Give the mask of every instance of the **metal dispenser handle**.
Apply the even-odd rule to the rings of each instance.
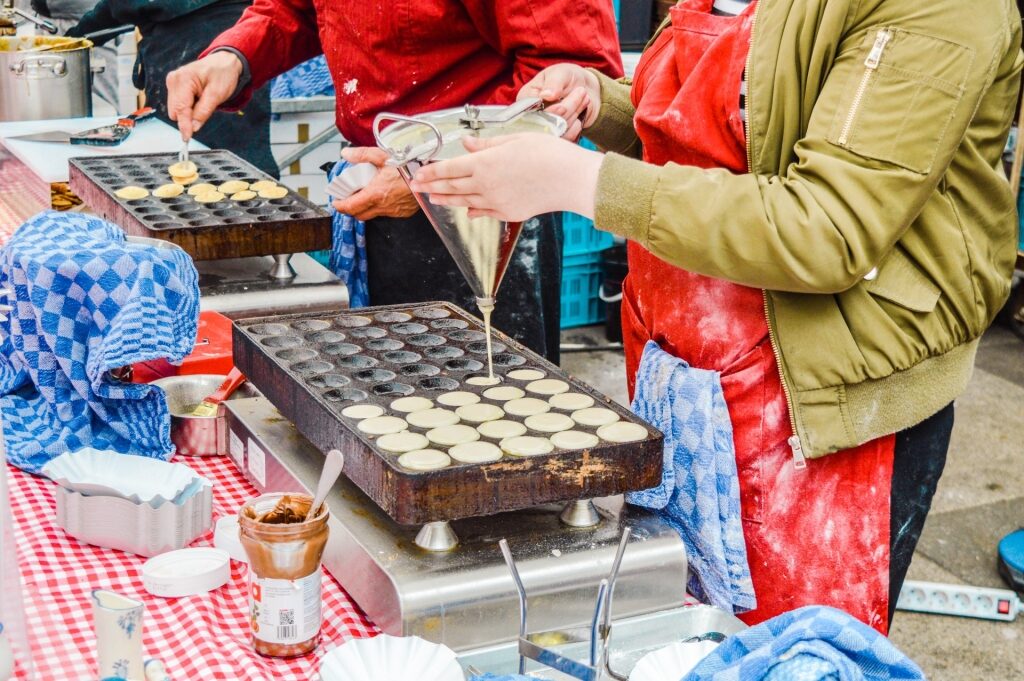
[[[527,657],[582,681],[600,681],[604,673],[617,681],[629,681],[625,677],[613,671],[609,664],[609,642],[611,631],[611,617],[612,597],[626,547],[631,535],[631,528],[624,529],[608,578],[600,580],[594,612],[590,628],[589,664],[571,659],[529,640],[527,622],[528,613],[527,596],[521,577],[506,539],[499,540],[499,547],[515,583],[519,601],[520,620],[518,645],[519,659],[519,674],[524,676]]]
[[[392,113],[382,112],[375,117],[372,128],[375,140],[380,148],[388,152],[394,164],[401,166],[414,161],[425,163],[433,159],[440,151],[444,143],[443,136],[439,128],[430,122],[415,118]],[[385,122],[398,122],[424,126],[429,128],[434,136],[435,142],[434,147],[427,147],[429,153],[411,153],[420,149],[410,145],[401,150],[392,147],[383,139],[381,125]]]

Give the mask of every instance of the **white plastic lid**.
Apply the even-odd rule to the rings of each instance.
[[[233,560],[248,563],[248,559],[239,537],[239,524],[237,515],[226,515],[216,521],[213,542],[216,548],[227,552]]]
[[[199,547],[178,550],[158,555],[146,561],[142,569],[142,578],[144,587],[151,595],[168,598],[175,598],[206,593],[224,585],[230,579],[230,557],[227,552],[216,548]]]

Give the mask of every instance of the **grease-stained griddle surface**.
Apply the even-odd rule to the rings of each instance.
[[[331,220],[326,210],[291,190],[283,198],[271,199],[257,197],[247,201],[233,201],[228,197],[213,203],[201,203],[187,193],[171,198],[157,198],[151,192],[161,185],[174,183],[167,168],[178,160],[175,154],[85,157],[70,159],[70,182],[72,190],[98,215],[122,227],[128,234],[163,239],[179,245],[196,260],[207,260],[281,254],[331,248]],[[198,182],[219,185],[232,179],[252,183],[262,180],[277,181],[228,151],[191,152],[190,159],[198,167]],[[126,200],[114,195],[117,190],[130,185],[146,188],[151,193],[145,199]]]
[[[481,404],[493,404],[504,409],[505,402],[483,397],[489,387],[467,383],[466,378],[487,375],[486,338],[481,321],[447,302],[357,309],[336,314],[313,313],[235,320],[234,325],[234,356],[236,365],[301,432],[322,451],[338,448],[345,454],[345,474],[400,524],[412,524],[494,514],[556,501],[600,497],[653,487],[661,481],[663,435],[631,413],[498,331],[493,332],[495,375],[501,377],[501,386],[518,386],[529,397],[548,401],[549,396],[527,392],[528,381],[512,379],[506,374],[519,369],[533,369],[569,384],[569,391],[590,396],[597,406],[614,411],[620,420],[642,425],[648,433],[643,440],[622,445],[602,440],[588,449],[555,449],[549,454],[524,457],[504,453],[499,461],[479,464],[453,462],[443,469],[421,472],[405,469],[398,463],[399,455],[377,447],[378,438],[358,430],[359,419],[343,416],[344,409],[355,404],[376,405],[388,416],[407,417],[390,406],[397,398],[415,396],[430,399],[436,407],[456,410],[436,402],[439,396],[455,390],[478,394]],[[596,434],[598,427],[577,425],[573,429]],[[526,418],[506,413],[504,420],[524,422]],[[408,431],[425,435],[428,429],[409,426]],[[552,407],[550,411],[570,416],[573,412]],[[480,440],[498,445],[501,440],[482,436]],[[551,433],[527,432],[528,436],[549,437]]]

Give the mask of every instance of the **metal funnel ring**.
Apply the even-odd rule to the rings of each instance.
[[[373,133],[378,146],[388,152],[394,162],[399,165],[404,165],[412,161],[428,162],[434,158],[442,149],[444,142],[443,136],[438,127],[428,121],[406,116],[384,112],[377,115],[373,123]],[[410,144],[401,150],[391,147],[383,138],[381,124],[389,121],[428,127],[434,136],[434,143],[432,147],[425,145],[414,147]],[[426,153],[421,152],[420,149],[426,149]]]

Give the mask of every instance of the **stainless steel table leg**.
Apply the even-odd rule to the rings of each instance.
[[[591,500],[576,500],[568,503],[560,514],[560,518],[562,523],[571,527],[583,528],[595,526],[600,523],[601,518]]]
[[[277,279],[291,279],[296,276],[296,272],[290,264],[291,254],[279,254],[273,256],[274,263],[270,271],[270,277]]]
[[[415,540],[415,544],[426,551],[437,552],[446,552],[455,549],[460,541],[448,522],[444,521],[428,522],[422,527]]]

